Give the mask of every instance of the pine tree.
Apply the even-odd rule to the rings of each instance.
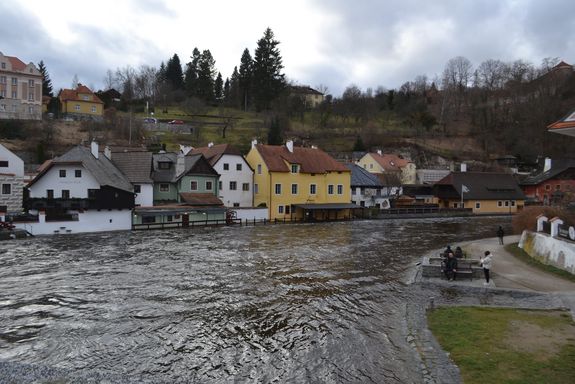
[[[286,86],[285,75],[281,73],[283,67],[282,60],[278,47],[279,41],[274,40],[274,35],[270,28],[267,28],[262,38],[258,41],[254,59],[253,72],[253,93],[255,105],[257,110],[269,109],[273,100],[277,99]]]
[[[200,58],[201,60],[201,53],[196,46],[193,51],[191,58],[191,62],[187,63],[186,67],[185,80],[185,86],[188,96],[195,96],[197,92],[198,69]]]
[[[239,75],[237,67],[234,67],[234,69],[230,79],[229,85],[229,89],[227,101],[227,105],[232,107],[237,108],[241,105],[239,90]]]
[[[174,54],[173,57],[168,60],[166,67],[166,79],[168,83],[172,86],[174,90],[182,89],[184,88],[182,67],[181,66],[180,60],[177,54]]]
[[[281,129],[279,118],[277,116],[272,119],[268,133],[267,144],[270,145],[281,145],[283,142],[282,134]]]
[[[251,91],[252,86],[253,66],[253,61],[248,49],[246,48],[243,52],[240,65],[239,72],[239,87],[242,98],[244,110],[247,110],[250,103]]]
[[[225,83],[224,81],[223,94],[224,100],[227,101],[229,100],[230,88],[230,82],[229,78],[226,78]]]
[[[218,102],[222,100],[223,94],[223,81],[222,76],[220,72],[219,71],[214,84],[214,93],[215,97]]]
[[[42,75],[42,95],[45,96],[53,97],[53,90],[50,78],[48,72],[44,63],[42,59],[39,63],[38,68],[40,72]]]
[[[196,94],[198,98],[208,103],[213,102],[214,98],[214,78],[215,72],[214,68],[215,62],[209,50],[204,50],[201,55],[198,65],[198,74]]]

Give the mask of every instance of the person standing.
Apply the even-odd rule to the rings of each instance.
[[[498,230],[497,231],[497,236],[499,239],[500,246],[504,244],[503,239],[504,235],[504,231],[502,227],[503,226],[499,226]]]
[[[483,285],[488,285],[490,280],[490,270],[492,266],[492,255],[489,251],[485,251],[484,255],[485,256],[480,259],[481,264],[483,268],[484,274],[486,281]]]

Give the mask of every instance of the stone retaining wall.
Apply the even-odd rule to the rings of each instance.
[[[570,241],[552,237],[544,233],[537,233],[525,230],[522,234],[519,246],[530,256],[545,264],[551,265],[569,272],[575,275],[575,243]]]

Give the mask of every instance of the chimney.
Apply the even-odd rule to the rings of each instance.
[[[112,154],[111,150],[109,146],[106,146],[104,150],[104,154],[110,161],[112,158]]]
[[[293,142],[292,140],[288,140],[286,143],[286,147],[290,153],[293,153]]]
[[[176,177],[179,177],[185,170],[185,155],[181,153],[180,152],[177,156],[176,167],[175,169]]]
[[[461,163],[460,167],[460,171],[462,172],[466,172],[467,170],[467,165],[465,163]]]
[[[552,165],[552,159],[546,157],[545,159],[543,172],[546,172],[550,170]]]
[[[208,145],[209,148],[213,147],[214,143],[213,142],[209,142]]]
[[[379,149],[376,151],[378,155],[383,156],[382,152],[383,151]]]
[[[93,156],[97,159],[99,158],[99,154],[98,151],[99,147],[97,142],[93,140],[91,143],[91,152]]]
[[[257,139],[253,139],[251,143],[251,148],[255,148],[255,147],[258,143]]]

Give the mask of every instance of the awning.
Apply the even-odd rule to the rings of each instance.
[[[352,203],[325,203],[323,204],[294,204],[293,206],[296,208],[300,208],[306,210],[331,210],[354,209],[361,209],[362,207]]]

